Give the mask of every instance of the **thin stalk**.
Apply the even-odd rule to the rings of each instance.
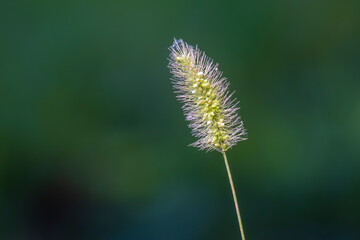
[[[227,157],[224,150],[223,152],[222,150],[223,158],[224,156],[224,161],[225,163],[228,176],[231,188],[234,201],[236,211],[239,225],[240,230],[241,234],[242,240],[245,240],[245,237],[242,222],[239,209],[238,203],[236,195],[236,193],[233,182],[231,173],[228,162]]]

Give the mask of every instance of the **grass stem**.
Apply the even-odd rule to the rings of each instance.
[[[242,240],[245,240],[245,237],[242,222],[240,213],[237,199],[236,194],[236,193],[233,182],[231,173],[228,162],[227,157],[225,151],[222,151],[223,157],[224,157],[224,161],[225,163],[228,176],[231,188],[234,201],[236,212],[238,220],[240,230],[241,234]]]

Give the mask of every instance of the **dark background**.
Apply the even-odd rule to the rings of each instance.
[[[195,141],[186,125],[181,109],[172,92],[167,57],[174,37],[183,39],[190,44],[196,44],[219,63],[242,107],[240,112],[250,139],[239,143],[228,152],[247,238],[251,240],[360,240],[360,30],[359,1],[287,1],[187,1],[4,1],[0,6],[0,239],[9,240],[57,239],[146,240],[199,240],[240,239],[232,198],[221,154],[216,152],[206,153],[186,146]]]

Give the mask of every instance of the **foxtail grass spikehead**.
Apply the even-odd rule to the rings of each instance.
[[[173,75],[172,82],[178,99],[184,104],[183,109],[185,114],[193,135],[199,139],[190,145],[200,149],[209,151],[216,150],[220,152],[225,152],[239,141],[246,140],[246,132],[237,112],[239,108],[237,106],[239,102],[232,98],[233,93],[228,92],[229,82],[222,76],[222,72],[218,70],[218,64],[213,62],[213,60],[206,56],[204,52],[200,51],[197,46],[194,47],[185,43],[182,39],[178,40],[175,39],[173,44],[170,48],[169,69]]]

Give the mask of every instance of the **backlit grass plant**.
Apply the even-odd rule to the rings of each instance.
[[[229,83],[222,75],[222,72],[218,70],[218,64],[216,64],[200,50],[196,47],[189,45],[182,40],[175,40],[170,49],[169,68],[173,76],[172,81],[177,97],[183,104],[183,110],[193,134],[198,140],[190,145],[196,147],[202,150],[211,151],[215,150],[222,153],[224,160],[233,196],[242,239],[245,240],[244,232],[241,219],[235,190],[227,158],[225,152],[239,141],[246,140],[246,132],[237,112],[238,110],[236,98],[232,98],[233,93],[228,91]]]

